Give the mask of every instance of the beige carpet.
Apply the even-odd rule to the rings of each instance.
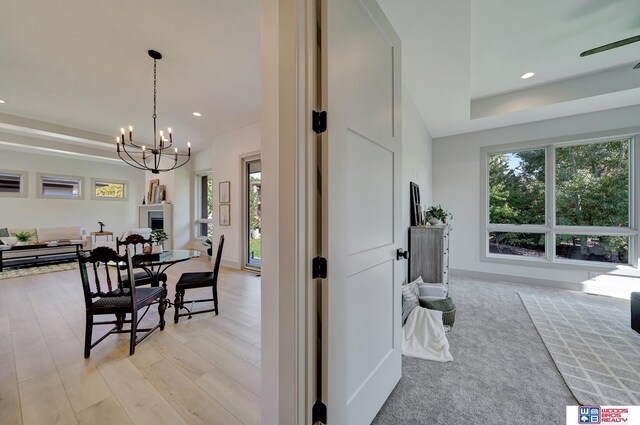
[[[64,271],[70,270],[78,268],[78,263],[74,261],[75,262],[67,262],[63,263],[42,265],[30,267],[10,268],[5,268],[3,272],[0,272],[0,280],[16,278],[33,275]]]

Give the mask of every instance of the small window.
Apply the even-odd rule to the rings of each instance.
[[[92,179],[92,199],[99,200],[128,200],[128,182],[108,179]]]
[[[27,173],[19,171],[14,171],[0,170],[0,196],[9,197],[26,197],[27,195],[26,190],[27,186],[26,182],[27,178]]]
[[[73,176],[43,175],[39,175],[39,186],[38,197],[47,197],[71,199],[82,199],[82,178]]]
[[[202,239],[211,238],[213,233],[213,182],[211,173],[204,173],[200,174],[196,174],[196,208],[197,214],[195,222],[196,226],[195,233],[196,233],[196,237]]]

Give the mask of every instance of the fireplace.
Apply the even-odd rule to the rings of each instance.
[[[148,214],[148,219],[149,227],[152,229],[164,229],[164,215],[163,211],[149,211]]]
[[[139,205],[139,227],[143,228],[160,229],[165,231],[169,238],[163,246],[167,249],[173,249],[172,218],[172,204],[161,204],[157,205]]]

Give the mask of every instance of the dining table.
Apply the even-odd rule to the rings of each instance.
[[[200,257],[201,253],[197,250],[178,249],[174,250],[164,250],[160,253],[144,254],[132,255],[132,263],[134,268],[139,268],[143,270],[155,281],[153,286],[159,286],[159,279],[160,274],[165,273],[168,268],[178,263],[186,261]],[[173,305],[167,298],[167,285],[163,282],[164,296],[167,301],[169,306]]]

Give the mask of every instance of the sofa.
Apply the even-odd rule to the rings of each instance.
[[[0,266],[0,270],[5,266],[30,265],[48,262],[71,260],[76,258],[77,249],[92,250],[91,237],[84,234],[84,230],[79,226],[61,226],[56,227],[16,228],[0,229]],[[27,242],[17,242],[16,233],[27,232],[32,235]],[[23,246],[18,250],[9,249],[16,245]],[[64,245],[69,242],[73,245]]]

